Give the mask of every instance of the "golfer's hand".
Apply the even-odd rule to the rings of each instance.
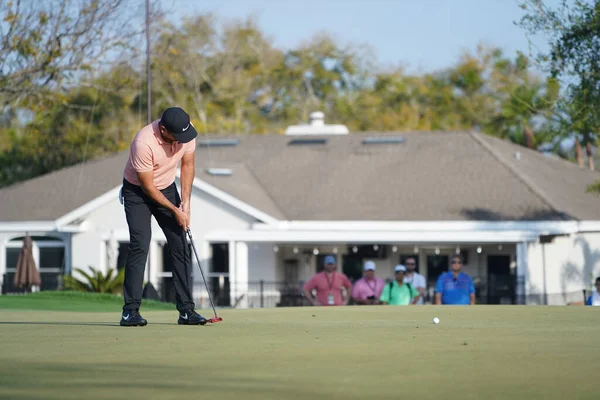
[[[187,214],[189,221],[191,218],[191,208],[189,204],[185,202],[182,202],[180,205],[180,209],[185,213]]]
[[[188,214],[184,212],[180,209],[177,209],[175,213],[175,217],[176,219],[178,224],[187,231],[189,227],[189,219]]]

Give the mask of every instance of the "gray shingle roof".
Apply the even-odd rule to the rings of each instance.
[[[482,134],[458,132],[416,132],[396,134],[407,138],[403,144],[362,145],[362,140],[368,136],[390,137],[394,133],[357,133],[341,136],[329,136],[327,144],[292,146],[287,143],[296,137],[277,135],[260,135],[238,136],[239,145],[223,147],[197,147],[196,158],[197,177],[276,218],[294,220],[447,220],[517,220],[600,219],[600,201],[597,196],[585,193],[586,186],[600,177],[599,172],[582,169],[570,163]],[[114,156],[68,168],[0,190],[0,221],[33,220],[53,220],[120,184],[128,151]],[[212,176],[206,173],[206,168],[232,168],[232,176]]]

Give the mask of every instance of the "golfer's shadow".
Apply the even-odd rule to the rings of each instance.
[[[88,323],[82,322],[44,322],[22,321],[9,321],[11,322],[0,321],[0,325],[48,325],[71,326],[119,326],[118,322],[114,323],[98,322],[99,323],[92,322]]]
[[[68,326],[101,326],[114,327],[125,328],[120,326],[119,322],[112,323],[102,322],[44,322],[22,321],[0,321],[0,325],[45,325]],[[170,323],[162,322],[156,322],[152,323],[148,323],[148,325],[169,325],[178,326],[177,322]],[[207,324],[202,327],[211,326]]]

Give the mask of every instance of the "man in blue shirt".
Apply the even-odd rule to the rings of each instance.
[[[475,305],[475,290],[472,278],[468,275],[461,272],[463,264],[461,255],[453,255],[451,259],[451,264],[450,271],[441,274],[438,279],[435,290],[435,304],[440,305]]]
[[[590,295],[586,301],[586,306],[600,306],[600,277],[598,277],[595,282],[595,288],[592,294],[593,295]]]

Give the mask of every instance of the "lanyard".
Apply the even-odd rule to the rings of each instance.
[[[365,282],[367,285],[371,290],[374,295],[376,294],[377,281],[374,279],[373,278],[374,284],[372,288],[370,284],[369,284],[367,279],[365,279]]]
[[[335,280],[336,274],[335,276],[335,271],[332,273],[333,277],[332,281],[330,282],[329,277],[326,272],[325,275],[328,282],[329,290],[331,292],[333,288],[334,282],[335,284]]]

